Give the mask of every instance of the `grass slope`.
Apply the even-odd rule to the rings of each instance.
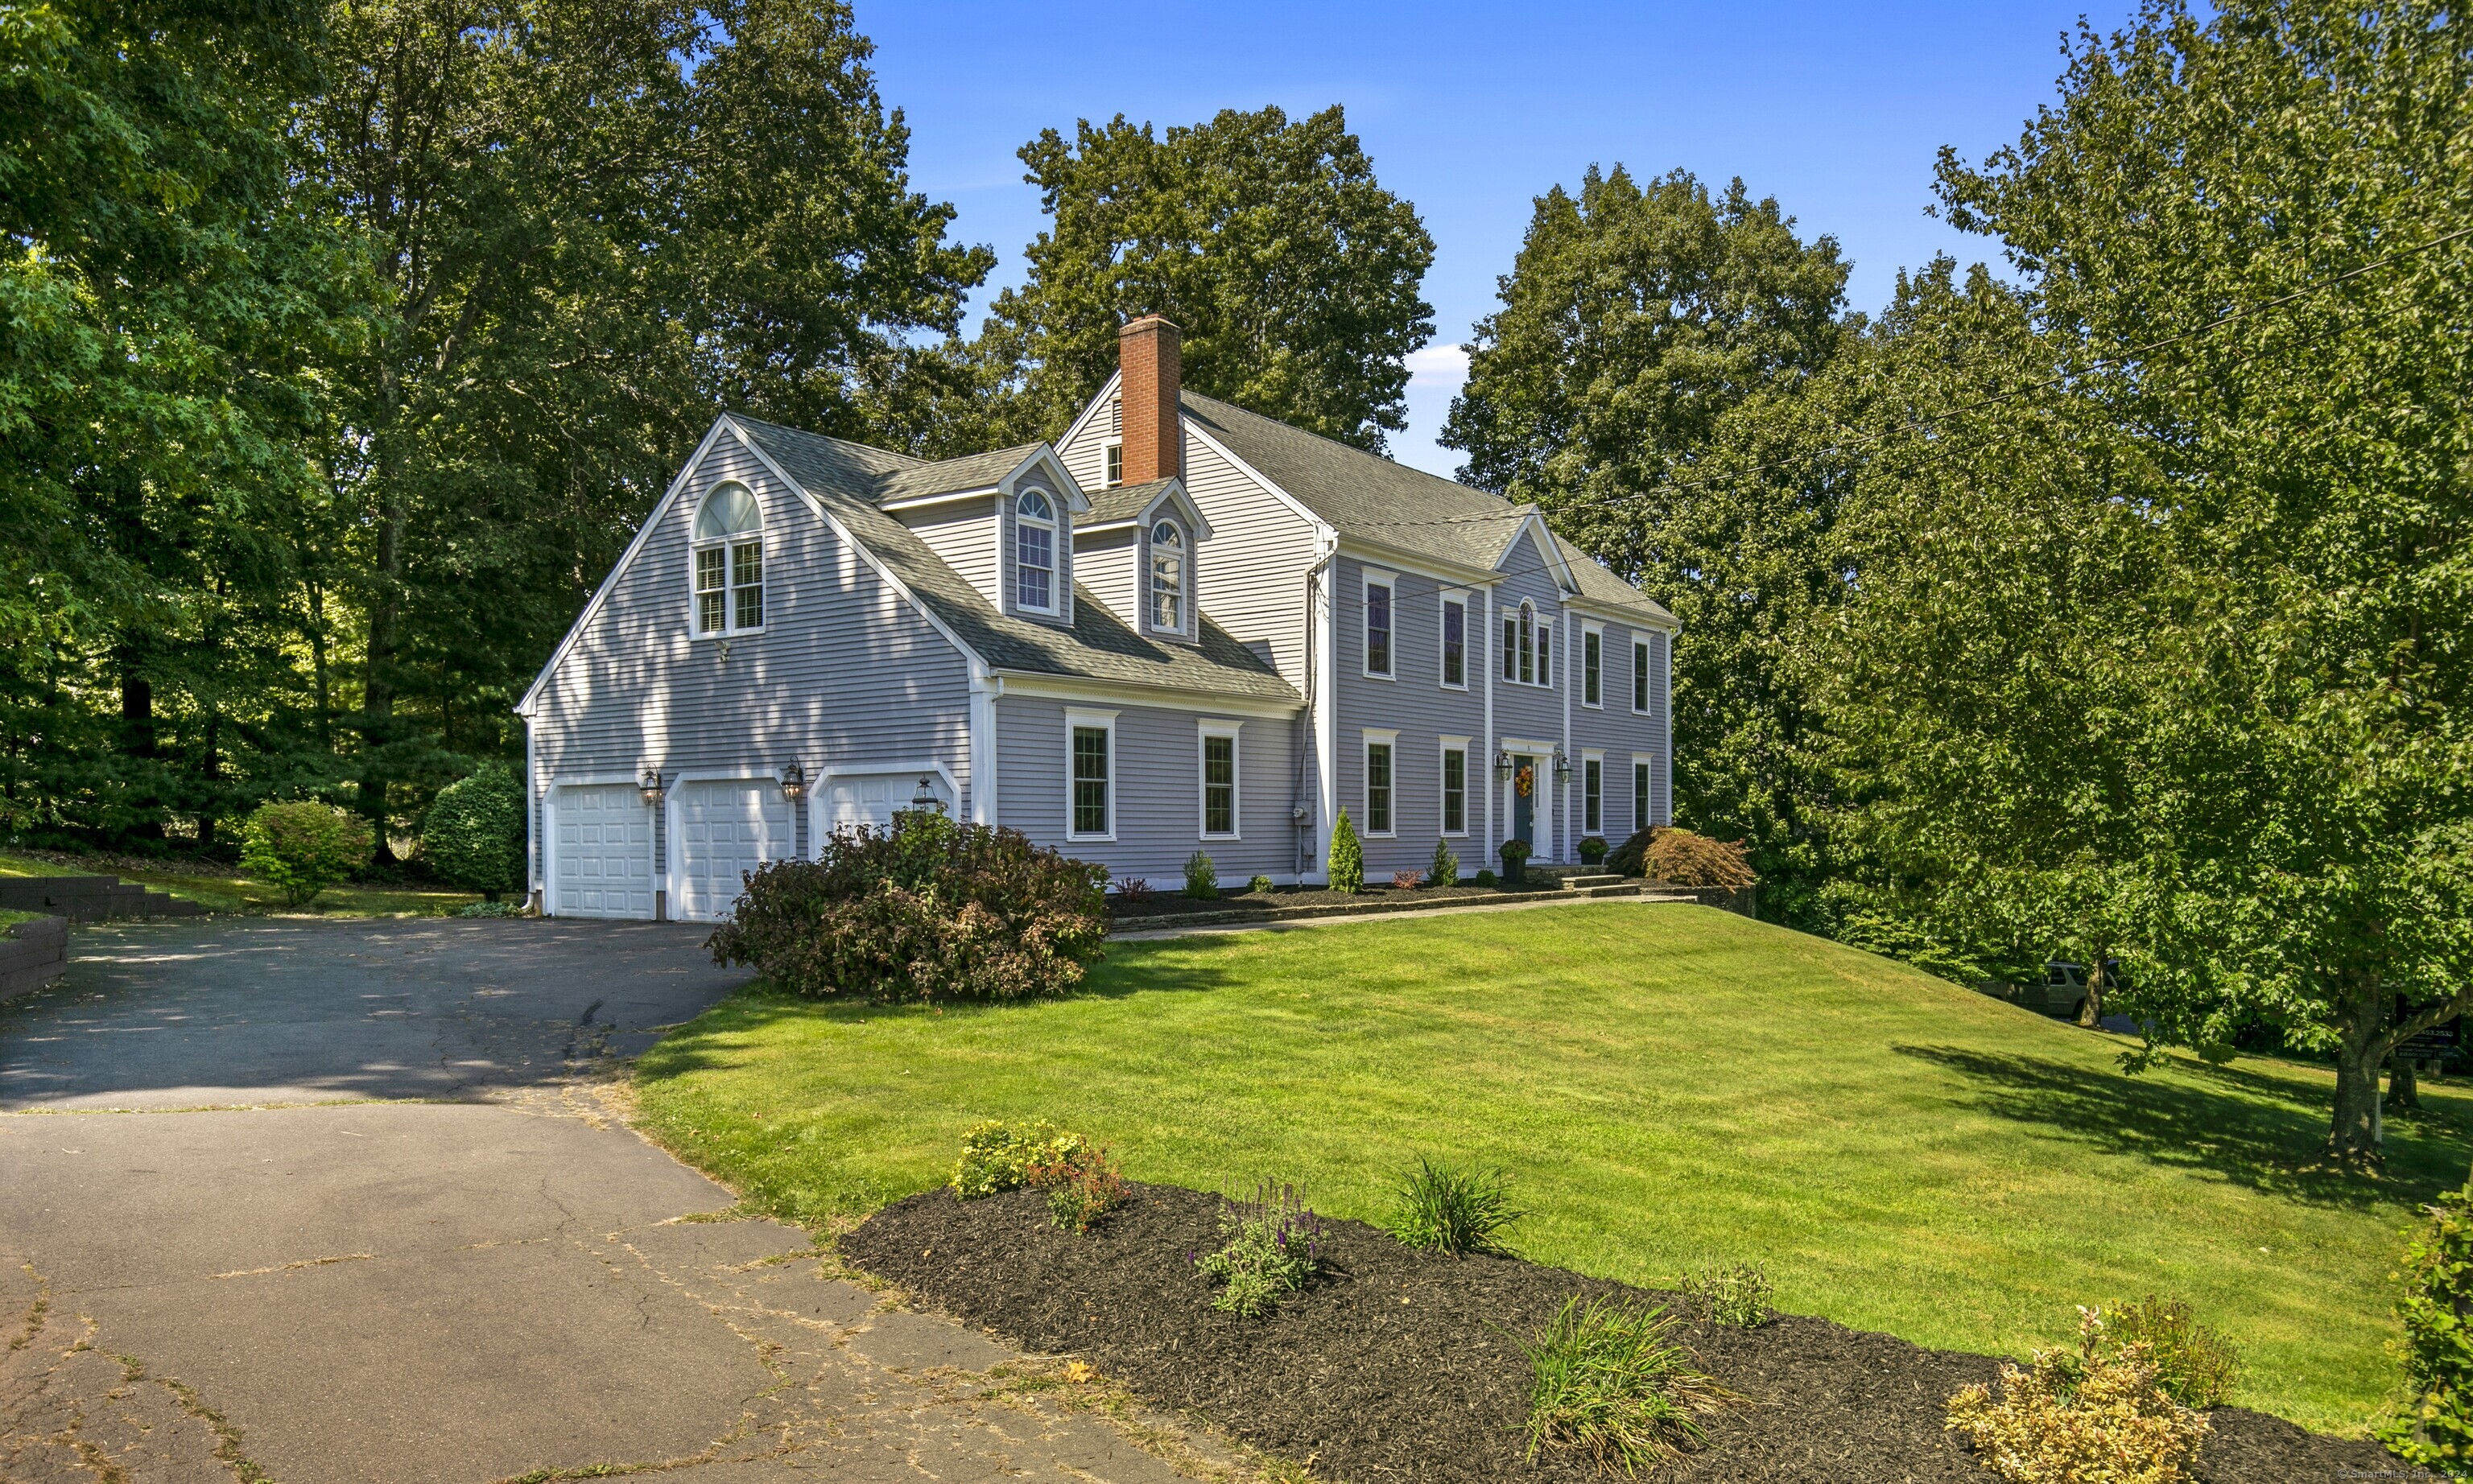
[[[173,871],[125,857],[76,858],[0,855],[0,876],[35,876],[75,874],[107,874],[201,903],[210,911],[240,914],[310,913],[326,916],[396,917],[439,915],[481,899],[477,894],[412,888],[345,884],[327,888],[309,908],[288,906],[279,891],[252,879],[236,869],[219,869],[194,862]]]
[[[2319,1068],[2252,1059],[2216,1069],[2189,1061],[2133,1079],[2116,1068],[2124,1040],[2073,1029],[1842,945],[1694,906],[1613,904],[1116,945],[1084,995],[991,1009],[815,1004],[756,990],[727,1001],[650,1051],[638,1066],[639,1108],[646,1130],[773,1210],[805,1220],[861,1211],[947,1179],[960,1134],[974,1119],[1048,1117],[1112,1144],[1133,1177],[1214,1189],[1295,1178],[1325,1211],[1380,1220],[1393,1185],[1419,1154],[1503,1165],[1533,1214],[1512,1232],[1525,1256],[1594,1275],[1661,1286],[1704,1261],[1757,1260],[1777,1280],[1779,1306],[1941,1347],[2017,1354],[2068,1336],[2077,1305],[2155,1290],[2186,1296],[2240,1343],[2249,1367],[2236,1400],[2324,1429],[2356,1432],[2396,1386],[2389,1279],[2415,1205],[2465,1176],[2473,1102],[2441,1088],[2422,1120],[2391,1126],[2388,1173],[2373,1182],[2314,1168],[2332,1085]]]

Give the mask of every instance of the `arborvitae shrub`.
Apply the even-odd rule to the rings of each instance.
[[[1459,867],[1458,856],[1448,848],[1447,843],[1439,838],[1427,874],[1428,885],[1438,888],[1447,888],[1457,885]]]
[[[1198,850],[1190,855],[1185,867],[1184,895],[1189,898],[1207,900],[1219,897],[1214,865],[1212,856]]]
[[[1344,805],[1339,811],[1331,840],[1328,859],[1330,891],[1354,894],[1361,890],[1363,882],[1363,862],[1360,843]]]

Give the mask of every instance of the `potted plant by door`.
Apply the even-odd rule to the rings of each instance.
[[[1592,835],[1579,841],[1576,848],[1577,853],[1582,863],[1593,870],[1601,866],[1609,850],[1608,842],[1601,837]]]
[[[1502,884],[1507,889],[1519,889],[1525,882],[1525,863],[1533,851],[1528,842],[1514,838],[1504,841],[1498,852],[1504,867]]]

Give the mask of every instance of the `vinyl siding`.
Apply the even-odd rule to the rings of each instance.
[[[1574,766],[1581,753],[1595,749],[1603,753],[1607,768],[1602,805],[1602,835],[1615,845],[1640,827],[1671,822],[1668,795],[1666,734],[1668,720],[1661,680],[1667,636],[1662,633],[1610,621],[1604,624],[1604,708],[1591,709],[1575,704],[1573,712]],[[1644,715],[1631,708],[1632,647],[1635,637],[1647,639],[1650,647],[1649,711]],[[1631,770],[1634,753],[1654,754],[1651,777],[1651,818],[1635,820]],[[1578,831],[1581,817],[1575,802],[1573,821]]]
[[[736,441],[725,435],[693,471],[540,690],[531,721],[535,799],[535,881],[541,879],[540,793],[564,778],[597,776],[631,778],[649,765],[670,778],[683,771],[769,776],[795,756],[812,778],[824,769],[935,759],[951,769],[969,805],[968,676],[964,657]],[[765,628],[728,640],[692,637],[688,537],[700,497],[722,479],[738,479],[756,492],[765,523]],[[668,842],[656,830],[656,882],[668,866]],[[810,850],[800,809],[800,850]]]
[[[1198,849],[1211,854],[1222,886],[1236,887],[1258,873],[1287,882],[1295,876],[1295,840],[1287,810],[1293,788],[1292,725],[1287,718],[1220,716],[1188,710],[1009,695],[996,701],[999,822],[1074,858],[1105,864],[1116,877],[1144,877],[1157,892],[1180,891],[1186,860]],[[1112,843],[1068,839],[1068,710],[1115,710],[1116,838]],[[1237,751],[1239,839],[1203,838],[1200,829],[1200,721],[1241,722]]]
[[[1003,612],[1038,622],[1070,624],[1073,585],[1076,579],[1069,512],[1063,494],[1048,488],[1043,477],[1036,479],[1025,477],[1002,502],[998,544],[998,577],[1001,586],[1000,600]],[[1053,545],[1057,607],[1053,613],[1020,608],[1014,601],[1019,589],[1015,582],[1017,508],[1021,492],[1036,487],[1047,494],[1058,518],[1057,539]]]
[[[1135,576],[1136,533],[1129,528],[1075,538],[1075,570],[1079,579],[1108,609],[1130,627],[1137,623]]]
[[[1395,872],[1428,867],[1442,826],[1441,736],[1469,737],[1467,833],[1449,842],[1467,874],[1494,863],[1485,834],[1484,789],[1489,786],[1491,747],[1484,733],[1484,670],[1492,650],[1481,642],[1484,611],[1482,593],[1343,555],[1336,562],[1336,802],[1346,808],[1362,843],[1368,880],[1386,879]],[[1365,732],[1368,729],[1396,730],[1391,836],[1367,835]],[[1365,579],[1369,569],[1393,573],[1392,680],[1366,676]],[[1467,592],[1470,646],[1465,691],[1441,685],[1441,595],[1447,587]]]
[[[1565,737],[1565,703],[1573,676],[1578,626],[1564,609],[1555,581],[1532,539],[1524,539],[1501,559],[1489,640],[1489,659],[1495,691],[1495,748],[1507,736],[1540,743],[1559,741]],[[1501,628],[1504,614],[1516,615],[1523,598],[1534,603],[1539,619],[1552,621],[1552,688],[1521,684],[1501,679]],[[1535,803],[1541,826],[1551,820],[1551,839],[1541,827],[1538,859],[1570,860],[1579,812],[1575,802],[1569,816],[1574,830],[1565,828],[1564,798],[1578,787],[1577,754],[1573,751],[1573,777],[1568,784],[1556,784],[1549,768],[1541,774]],[[1490,770],[1488,786],[1494,790],[1498,841],[1508,831],[1511,785],[1493,781]],[[1580,714],[1574,695],[1573,715]]]
[[[924,542],[993,604],[1000,604],[996,544],[998,501],[995,495],[895,513]]]

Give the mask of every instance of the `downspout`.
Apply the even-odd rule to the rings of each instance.
[[[1315,624],[1316,598],[1322,574],[1336,557],[1335,545],[1322,556],[1305,574],[1302,637],[1305,653],[1305,706],[1297,715],[1298,733],[1294,749],[1295,776],[1292,798],[1293,872],[1301,885],[1309,865],[1308,837],[1313,811],[1308,802],[1307,783],[1309,745],[1315,734],[1318,634]]]

